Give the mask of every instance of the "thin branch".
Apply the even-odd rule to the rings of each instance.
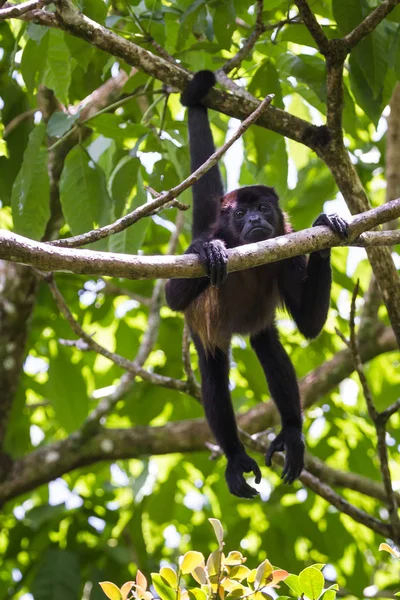
[[[376,28],[383,19],[399,4],[399,0],[383,0],[362,22],[343,38],[348,50],[353,48]]]
[[[114,234],[122,231],[137,221],[173,200],[197,181],[216,164],[227,151],[244,133],[258,118],[267,108],[272,100],[272,96],[268,96],[263,101],[249,117],[243,121],[233,136],[224,145],[211,155],[207,161],[197,169],[181,183],[167,192],[158,196],[153,200],[139,207],[111,224],[87,233],[60,240],[56,240],[50,243],[55,246],[61,246],[71,248],[94,242]]]
[[[116,353],[111,352],[99,344],[88,334],[83,329],[77,321],[76,321],[51,275],[46,275],[45,279],[60,311],[68,322],[78,338],[84,340],[91,349],[112,361],[121,368],[141,378],[145,381],[171,389],[187,392],[187,385],[185,381],[178,380],[149,372],[133,361],[131,361]]]
[[[357,473],[342,471],[331,467],[321,460],[307,452],[305,453],[305,468],[311,473],[329,485],[353,490],[367,496],[375,498],[387,504],[388,502],[386,491],[382,483],[373,480]],[[400,503],[400,493],[395,492],[396,500]]]
[[[27,13],[36,9],[39,9],[51,3],[53,0],[29,0],[17,5],[9,5],[4,8],[0,8],[0,22],[12,18],[19,18],[23,15]]]
[[[31,109],[20,114],[15,117],[10,121],[5,126],[3,134],[3,139],[6,139],[15,128],[23,122],[28,119],[32,118],[38,109],[37,108]]]
[[[295,0],[295,3],[299,10],[302,19],[305,26],[306,26],[316,43],[318,48],[323,55],[328,55],[330,48],[329,41],[325,35],[322,28],[319,24],[315,16],[311,10],[308,4],[307,0]]]
[[[42,271],[52,271],[67,270],[75,273],[117,277],[132,279],[145,278],[198,277],[204,274],[197,255],[169,256],[138,256],[69,248],[59,248],[31,240],[5,230],[0,232],[0,258],[33,266]],[[349,226],[349,241],[341,241],[328,227],[319,226],[260,242],[242,246],[227,250],[229,259],[228,268],[230,272],[241,270],[273,262],[301,254],[306,254],[329,247],[349,245],[359,245],[359,241],[351,242],[353,238],[359,236],[364,230],[397,217],[400,213],[400,198],[354,217]]]
[[[253,31],[236,54],[223,65],[220,70],[227,74],[235,68],[237,68],[241,63],[249,54],[258,40],[265,30],[262,17],[263,9],[263,0],[257,0],[256,7],[256,23]]]
[[[81,466],[92,464],[100,460],[115,460],[119,458],[127,458],[183,452],[204,451],[207,442],[212,439],[210,431],[204,419],[169,423],[161,427],[136,427],[132,429],[104,430],[80,446],[71,437],[38,449],[19,460],[14,461],[7,478],[0,483],[0,504]],[[353,367],[349,350],[347,349],[336,354],[331,361],[326,362],[313,372],[308,374],[300,383],[301,394],[305,406],[309,406],[351,374]],[[259,404],[246,413],[237,415],[239,426],[254,433],[271,426],[279,421],[278,412],[272,402]],[[379,337],[371,339],[360,347],[362,360],[370,360],[381,353],[393,350],[397,346],[392,329],[388,326]],[[124,373],[115,392],[120,399],[131,387],[130,373]]]
[[[379,414],[375,406],[370,388],[367,381],[360,356],[357,338],[355,330],[355,322],[356,302],[359,286],[357,281],[352,298],[350,316],[350,335],[349,346],[351,350],[356,371],[360,380],[366,402],[369,415],[375,426],[377,437],[377,441],[378,451],[383,482],[387,497],[389,517],[392,529],[392,534],[391,536],[396,543],[400,543],[400,522],[397,509],[397,503],[391,479],[386,441],[386,430],[385,428],[386,420],[380,419]]]
[[[69,0],[57,0],[58,13],[50,13],[38,10],[27,13],[21,18],[49,27],[59,28],[124,61],[128,64],[161,81],[167,85],[182,90],[186,87],[190,80],[189,73],[179,65],[175,65],[116,34],[80,13]],[[258,124],[306,145],[315,150],[319,145],[318,139],[309,133],[316,133],[320,130],[306,121],[277,108],[272,107],[261,117]],[[213,108],[229,116],[244,120],[259,104],[255,101],[238,102],[238,97],[213,88],[207,97],[206,103],[209,108]]]
[[[380,411],[378,419],[385,423],[389,420],[391,416],[392,416],[400,411],[400,398],[390,406],[381,412]],[[400,500],[399,503],[400,505]]]
[[[196,389],[199,396],[201,396],[199,383],[196,378],[192,368],[190,356],[190,346],[191,340],[189,327],[185,319],[182,340],[182,356],[184,369],[187,379],[189,386],[190,384],[195,391]]]

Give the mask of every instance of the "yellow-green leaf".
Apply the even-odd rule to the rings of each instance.
[[[151,574],[153,584],[155,588],[158,595],[160,596],[161,600],[176,600],[176,591],[167,585],[165,581],[160,574],[156,573]]]
[[[190,600],[207,600],[207,595],[204,590],[197,588],[193,588],[188,590],[188,593]]]
[[[120,592],[123,600],[127,600],[128,596],[131,591],[132,587],[136,584],[135,583],[134,581],[129,581],[122,585]]]
[[[221,522],[217,519],[213,518],[209,518],[210,523],[213,527],[216,537],[220,547],[223,545],[223,541],[224,535],[223,528]]]
[[[230,551],[228,555],[224,560],[224,564],[230,566],[240,565],[246,561],[247,560],[240,552],[236,551]]]
[[[272,580],[272,571],[273,569],[271,564],[268,560],[264,560],[258,567],[256,571],[255,581],[255,585],[256,589],[258,589],[266,585],[270,581]]]
[[[144,591],[147,589],[147,582],[146,578],[140,570],[138,570],[136,576],[136,584],[141,587]]]
[[[194,579],[200,584],[202,585],[206,585],[208,584],[208,580],[206,571],[204,567],[203,566],[199,566],[193,570],[191,574]]]
[[[221,560],[221,555],[222,553],[218,550],[216,550],[210,554],[207,560],[207,569],[208,575],[210,578],[216,575],[220,572]]]
[[[308,567],[302,571],[299,575],[299,583],[301,590],[301,592],[310,598],[310,600],[317,600],[321,594],[324,588],[324,578],[321,572],[317,569],[313,567]]]
[[[204,562],[204,557],[202,553],[194,551],[188,551],[183,557],[180,567],[181,572],[184,574],[188,574],[190,573]]]
[[[178,580],[176,572],[170,567],[164,567],[160,569],[160,574],[163,579],[169,584],[171,588],[176,589],[178,585]]]
[[[99,583],[103,591],[107,597],[111,600],[122,600],[122,595],[120,589],[113,583],[111,582],[105,581]]]
[[[400,552],[396,550],[397,549],[391,547],[386,543],[381,543],[379,547],[379,550],[388,552],[393,556],[396,558],[400,558]]]
[[[230,579],[235,579],[233,580],[241,581],[246,578],[247,578],[250,572],[251,572],[249,568],[243,565],[233,567],[230,571],[229,574]]]

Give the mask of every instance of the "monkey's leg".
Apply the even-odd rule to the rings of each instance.
[[[282,477],[285,482],[292,483],[300,474],[304,465],[304,444],[302,432],[302,424],[300,398],[296,375],[290,359],[281,343],[275,326],[272,325],[256,335],[251,336],[250,341],[263,368],[272,397],[281,415],[282,430],[271,444],[266,456],[266,464],[270,467],[272,455],[276,451],[286,450],[286,457]]]
[[[239,437],[229,390],[229,358],[227,353],[218,348],[212,353],[205,351],[198,336],[192,335],[199,357],[199,363],[202,381],[202,399],[207,419],[215,438],[227,457],[228,462],[225,475],[230,492],[237,496],[251,498],[257,494],[256,490],[246,483],[242,473],[253,472],[256,478],[256,484],[261,481],[261,472],[256,462],[248,456]]]

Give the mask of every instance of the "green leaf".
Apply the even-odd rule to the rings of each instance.
[[[109,238],[109,250],[113,252],[136,254],[140,248],[146,235],[147,230],[151,222],[150,218],[143,218],[123,231],[114,235]],[[125,213],[131,212],[136,208],[146,202],[146,193],[144,186],[142,175],[139,169],[137,176],[136,186],[131,189],[129,194],[126,198],[127,202]],[[129,186],[130,181],[127,176],[122,185],[122,186],[117,186],[117,181],[115,181],[114,191],[118,187],[120,191],[124,185]],[[120,201],[124,196],[114,197]],[[128,189],[126,191],[128,195]]]
[[[182,563],[180,565],[180,569],[183,574],[188,574],[192,572],[204,562],[204,557],[202,553],[195,551],[188,551],[183,557]]]
[[[80,567],[78,555],[68,551],[57,549],[48,549],[45,554],[38,571],[32,584],[31,592],[36,600],[76,600],[80,595]]]
[[[176,600],[176,591],[167,585],[164,580],[159,574],[155,573],[151,573],[152,581],[158,595],[160,596],[161,600]]]
[[[68,155],[66,159],[60,182],[60,196],[63,213],[67,223],[73,235],[83,233],[110,222],[110,200],[107,193],[104,175],[100,168],[92,161],[84,149],[80,146],[75,146]],[[106,248],[106,241],[102,240],[90,246],[92,248]]]
[[[66,132],[70,130],[79,118],[79,112],[74,115],[70,115],[60,111],[55,111],[52,115],[49,120],[47,126],[47,132],[49,136],[54,137],[62,137]]]
[[[210,578],[214,577],[214,576],[218,575],[219,571],[220,571],[221,559],[222,552],[219,550],[215,550],[208,556],[206,567],[207,565],[207,571]]]
[[[232,43],[232,35],[235,28],[235,9],[232,0],[226,0],[222,3],[217,3],[214,14],[213,21],[213,27],[215,35],[219,43],[222,48],[229,49]]]
[[[163,579],[169,584],[171,588],[176,589],[178,585],[178,580],[176,572],[170,567],[162,567],[160,570],[160,574]]]
[[[63,428],[69,433],[75,431],[82,423],[88,414],[89,400],[85,381],[79,366],[72,364],[71,359],[71,350],[62,346],[58,346],[54,343],[54,352],[50,362],[49,371],[49,377],[46,386],[48,397],[54,409],[58,421]]]
[[[47,55],[47,64],[42,83],[53,90],[58,100],[67,106],[68,102],[68,92],[71,81],[71,63],[69,50],[64,38],[64,34],[61,30],[53,29],[49,31],[49,37]]]
[[[28,90],[30,94],[33,94],[42,78],[47,62],[47,58],[49,35],[45,35],[37,40],[36,42],[29,38],[23,50],[21,62],[21,73],[26,84]]]
[[[121,592],[117,586],[113,583],[111,582],[106,581],[102,582],[98,582],[101,587],[105,595],[111,600],[122,600],[122,596]]]
[[[22,235],[38,240],[43,236],[50,215],[49,198],[49,180],[47,168],[47,148],[41,146],[46,134],[46,128],[44,122],[32,130],[24,155],[22,164],[13,186],[11,202],[15,231]]]
[[[321,597],[321,600],[335,600],[337,595],[337,590],[338,592],[339,588],[338,584],[333,584],[327,589]]]
[[[324,588],[324,578],[321,572],[317,569],[313,567],[308,567],[302,571],[299,575],[299,583],[301,591],[304,594],[311,600],[317,600],[321,594]]]
[[[201,589],[197,588],[187,589],[189,596],[190,600],[207,600],[208,597],[205,591]]]
[[[302,592],[298,576],[293,574],[290,574],[285,580],[284,582],[289,588],[296,596],[301,596]]]

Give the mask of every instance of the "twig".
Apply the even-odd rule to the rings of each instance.
[[[348,50],[353,48],[363,39],[374,30],[381,21],[399,4],[399,0],[383,0],[362,22],[343,38]]]
[[[387,497],[389,517],[392,529],[391,537],[396,543],[400,543],[400,522],[397,510],[397,503],[391,480],[386,442],[386,432],[385,425],[387,419],[380,419],[380,415],[375,406],[370,388],[367,381],[360,356],[355,329],[356,298],[358,294],[359,286],[357,281],[352,297],[350,316],[350,335],[349,346],[351,350],[355,367],[361,384],[366,402],[369,415],[375,426],[377,437],[377,442],[380,465],[383,481]]]
[[[233,144],[238,139],[242,136],[245,132],[267,108],[272,100],[272,96],[269,96],[264,99],[253,113],[246,119],[241,124],[233,136],[224,145],[211,155],[209,159],[181,183],[167,192],[139,207],[130,213],[122,217],[113,223],[87,233],[60,240],[56,240],[50,243],[55,246],[60,246],[71,248],[94,242],[124,230],[131,225],[177,197],[184,191],[190,187],[215,165]]]
[[[6,139],[9,134],[20,124],[24,121],[32,117],[36,113],[38,109],[34,108],[36,109],[31,109],[22,113],[21,113],[8,122],[4,129],[3,135],[3,139]]]
[[[88,334],[83,329],[77,321],[76,321],[51,275],[46,275],[45,279],[60,311],[68,322],[78,338],[84,340],[91,349],[105,357],[116,364],[121,368],[151,383],[172,389],[187,392],[187,386],[186,382],[148,372],[133,361],[131,361],[116,353],[111,352],[99,344]]]
[[[257,0],[256,7],[256,23],[253,31],[236,54],[223,65],[219,71],[223,71],[226,75],[235,68],[237,68],[241,63],[249,54],[259,38],[265,30],[262,17],[263,7],[263,0]]]
[[[364,511],[359,509],[334,491],[331,487],[305,469],[303,469],[299,479],[304,486],[310,489],[323,498],[342,513],[347,515],[357,522],[386,537],[391,537],[391,528],[383,522],[371,516]],[[249,436],[245,433],[245,442],[247,446],[255,450],[264,454],[267,450],[269,446],[269,441],[258,439],[253,436]],[[282,466],[285,460],[283,454],[279,452],[274,454],[273,462]]]
[[[319,24],[315,16],[311,10],[308,4],[307,0],[295,0],[295,3],[299,10],[303,22],[309,31],[316,43],[318,48],[323,55],[328,55],[330,50],[329,40],[327,38],[322,28]]]
[[[10,18],[18,18],[27,13],[36,9],[38,9],[51,3],[53,0],[27,0],[29,1],[13,6],[8,6],[4,8],[0,9],[0,22]]]

